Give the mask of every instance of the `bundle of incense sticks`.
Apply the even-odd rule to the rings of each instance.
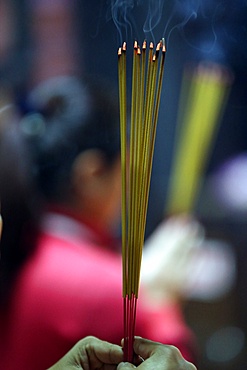
[[[184,74],[182,85],[177,128],[177,136],[175,139],[174,153],[165,213],[169,214],[180,213],[190,213],[194,211],[195,206],[200,190],[202,177],[211,153],[221,119],[227,100],[229,93],[231,81],[230,73],[224,68],[216,64],[208,64],[202,63],[190,71],[186,70]]]
[[[151,174],[158,116],[164,71],[165,54],[166,50],[164,40],[161,40],[155,48],[152,42],[148,47],[145,40],[140,48],[138,42],[134,42],[131,79],[131,104],[129,113],[127,108],[127,93],[126,80],[127,76],[126,59],[126,42],[118,51],[119,94],[120,110],[121,155],[122,171],[122,250],[124,317],[124,353],[125,361],[131,362],[133,358],[133,344],[135,327],[136,309],[139,287],[141,263],[146,221]],[[130,116],[130,139],[127,138],[127,129],[128,112]]]

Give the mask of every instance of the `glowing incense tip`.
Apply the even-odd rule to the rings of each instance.
[[[156,47],[156,52],[160,52],[159,51],[161,48],[162,44],[163,43],[159,42]]]
[[[147,43],[145,39],[142,46],[143,51],[144,50],[145,50],[147,46]]]
[[[123,51],[126,51],[127,47],[126,41],[125,43],[124,41],[122,48]]]
[[[137,49],[138,48],[138,44],[136,40],[134,43],[134,49]]]
[[[141,55],[141,50],[139,46],[138,46],[137,50],[137,54],[140,55]]]
[[[119,47],[118,52],[118,56],[121,56],[122,55],[122,51],[121,47]]]
[[[161,42],[162,44],[162,52],[166,52],[165,40],[163,37]]]

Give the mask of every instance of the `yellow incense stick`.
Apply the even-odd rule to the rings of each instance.
[[[130,148],[129,162],[127,166],[127,114],[126,81],[126,45],[119,49],[118,53],[119,57],[118,65],[119,85],[120,119],[121,145],[122,179],[122,244],[123,266],[123,289],[124,305],[125,347],[124,351],[126,360],[130,360],[133,353],[133,344],[136,306],[136,302],[138,295],[140,276],[142,252],[145,230],[148,200],[153,156],[156,131],[163,76],[165,49],[163,39],[157,46],[155,51],[152,43],[150,43],[148,53],[146,53],[147,46],[145,41],[141,49],[135,41],[133,52],[131,97],[130,128]],[[162,58],[159,57],[161,50]]]
[[[175,152],[168,192],[166,213],[170,213],[192,212],[196,202],[200,188],[200,181],[205,169],[214,141],[220,121],[221,115],[223,111],[227,100],[229,89],[229,79],[224,71],[218,65],[200,65],[194,72],[191,77],[185,74],[183,84],[181,96],[182,101],[180,105],[181,112],[179,116],[178,126],[179,130],[175,146]],[[186,102],[186,96],[188,97]]]
[[[118,64],[119,82],[119,90],[120,112],[120,128],[121,146],[121,150],[122,186],[122,245],[126,246],[127,242],[127,201],[126,197],[127,191],[127,132],[127,114],[126,110],[127,100],[126,75],[126,44],[124,44],[122,48],[119,48],[118,55],[119,60]],[[123,294],[126,294],[127,289],[126,284],[127,273],[126,268],[123,268]],[[122,252],[123,266],[126,266],[126,262],[127,258],[126,253],[126,248],[122,248]]]

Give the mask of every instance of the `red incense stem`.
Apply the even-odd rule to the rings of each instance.
[[[126,361],[132,363],[134,358],[134,353],[133,349],[134,341],[135,326],[136,320],[136,315],[137,299],[133,292],[130,298],[128,295],[124,298],[124,361]]]

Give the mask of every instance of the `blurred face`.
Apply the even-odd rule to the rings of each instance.
[[[84,218],[103,229],[110,230],[114,229],[119,224],[121,205],[121,164],[120,157],[117,157],[114,163],[110,164],[107,162],[99,151],[89,150],[78,157],[74,166],[73,175],[74,199],[74,208]]]
[[[115,162],[113,166],[109,169],[105,179],[104,192],[102,192],[102,196],[103,200],[102,205],[104,207],[104,211],[106,223],[106,227],[109,228],[115,227],[119,222],[120,218],[121,206],[121,162],[119,158]]]

